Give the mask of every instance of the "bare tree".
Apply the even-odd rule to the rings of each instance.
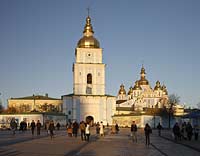
[[[176,94],[172,94],[170,95],[169,96],[169,103],[172,104],[176,104],[180,103],[180,96],[179,96]]]
[[[200,102],[197,103],[197,108],[200,109]]]

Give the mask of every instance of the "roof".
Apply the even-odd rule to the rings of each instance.
[[[39,95],[35,95],[31,96],[24,97],[14,98],[10,98],[10,100],[60,100],[62,99],[52,98],[47,96]]]
[[[200,118],[200,110],[196,110],[196,111],[191,112],[183,116],[185,118]]]
[[[74,96],[100,96],[101,97],[105,96],[110,97],[117,97],[112,95],[107,94],[103,95],[95,95],[87,94],[83,95],[77,94],[76,95],[72,93],[71,94],[63,95],[62,96],[62,97],[67,96],[69,97]]]

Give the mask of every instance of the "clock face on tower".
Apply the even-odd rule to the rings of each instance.
[[[91,57],[91,53],[87,53],[87,56],[90,57]]]

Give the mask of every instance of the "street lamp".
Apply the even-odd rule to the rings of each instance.
[[[155,112],[152,104],[152,110],[154,123],[154,130],[156,126],[155,125]]]

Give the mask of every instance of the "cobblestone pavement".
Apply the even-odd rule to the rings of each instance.
[[[66,131],[62,131],[56,132],[55,138],[52,140],[43,132],[41,137],[32,137],[29,131],[25,134],[18,134],[14,137],[7,132],[3,133],[0,132],[0,156],[191,156],[199,156],[200,152],[191,148],[175,142],[172,140],[166,139],[163,137],[158,137],[156,131],[153,131],[153,134],[151,136],[151,144],[149,147],[145,146],[145,143],[143,130],[139,130],[138,135],[138,142],[136,143],[131,141],[130,133],[130,129],[120,129],[120,134],[111,135],[109,131],[105,131],[108,133],[104,137],[100,137],[94,134],[95,131],[92,132],[91,141],[88,143],[84,141],[81,141],[80,136],[76,138],[67,136]]]

